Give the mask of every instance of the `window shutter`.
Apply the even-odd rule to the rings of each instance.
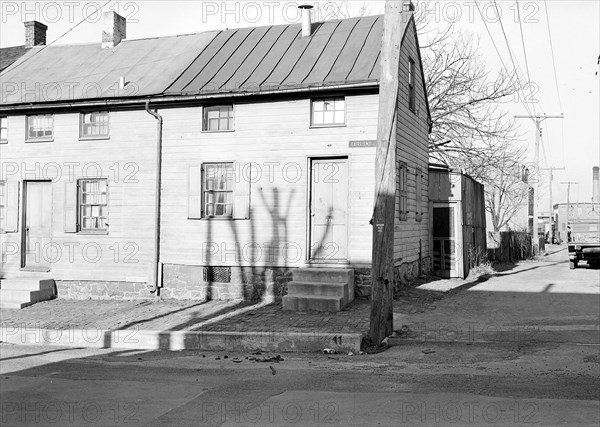
[[[19,197],[20,181],[7,181],[5,184],[5,198],[6,202],[5,215],[5,220],[4,229],[5,233],[14,233],[18,232],[19,204]]]
[[[78,187],[77,181],[72,182],[68,181],[65,184],[65,194],[64,217],[64,233],[76,233],[78,230],[78,214],[77,209]]]
[[[202,219],[202,164],[189,164],[187,172],[187,215],[188,219]]]
[[[415,177],[416,179],[416,220],[421,222],[423,216],[422,199],[422,173],[420,169],[417,169]]]
[[[254,175],[256,172],[251,163],[241,163],[236,171],[234,183],[233,218],[236,219],[250,219],[250,206],[251,184],[255,178]]]

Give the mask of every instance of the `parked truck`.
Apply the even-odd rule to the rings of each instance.
[[[570,269],[576,269],[580,261],[586,261],[592,267],[600,267],[600,215],[595,218],[576,218],[570,220],[567,227],[568,233],[568,245],[569,263]],[[595,212],[600,213],[600,204],[595,204]]]

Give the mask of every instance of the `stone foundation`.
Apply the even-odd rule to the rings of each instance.
[[[270,268],[230,267],[230,283],[214,282],[209,282],[205,279],[206,275],[204,266],[197,266],[164,264],[163,269],[163,286],[161,290],[161,296],[165,298],[203,300],[224,300],[241,299],[249,301],[257,301],[268,295],[272,295],[276,300],[281,298],[287,292],[287,283],[292,280],[292,269],[286,268]]]
[[[155,299],[156,295],[149,292],[154,288],[146,283],[122,282],[88,281],[74,281],[56,280],[57,298],[81,300],[88,299],[107,299],[120,300]]]
[[[418,260],[411,262],[403,263],[393,268],[394,278],[394,296],[398,293],[402,287],[410,286],[411,282],[421,276],[426,276],[430,274],[432,270],[432,266],[431,257],[426,257],[422,259],[420,266]],[[371,273],[371,269],[367,268],[354,268],[355,272],[354,277],[356,298],[370,298],[372,280]]]

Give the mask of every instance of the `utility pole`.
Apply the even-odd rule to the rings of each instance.
[[[556,170],[565,170],[565,168],[564,167],[560,168],[556,168],[551,166],[552,167],[540,169],[543,170],[549,170],[549,214],[550,236],[550,243],[552,243],[552,239],[553,211],[553,200],[552,193],[553,171]]]
[[[577,182],[573,182],[570,181],[566,182],[562,182],[559,184],[566,185],[567,185],[567,225],[570,226],[570,210],[571,212],[570,205],[570,191],[571,185],[576,185],[580,184]],[[567,240],[570,241],[570,238]]]
[[[541,136],[541,122],[547,119],[553,118],[562,119],[564,115],[542,115],[537,114],[533,115],[515,115],[514,118],[526,118],[534,120],[536,129],[534,161],[536,170],[536,174],[539,173],[539,148]],[[533,213],[533,244],[532,244],[534,255],[539,255],[539,244],[538,221],[539,212],[538,214],[537,198],[539,194],[539,180],[536,176],[534,190]]]
[[[373,345],[378,345],[393,332],[393,252],[396,175],[396,132],[397,100],[399,87],[400,41],[403,35],[401,30],[403,21],[403,3],[396,0],[386,0],[381,55],[380,90],[378,120],[375,177],[375,202],[373,216],[371,223],[373,227],[372,256],[372,284],[369,337]]]

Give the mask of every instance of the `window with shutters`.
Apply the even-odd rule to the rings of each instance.
[[[80,139],[107,139],[109,136],[109,113],[106,111],[102,112],[98,112],[80,113]]]
[[[399,204],[399,221],[406,221],[408,212],[408,179],[407,181],[408,173],[408,168],[406,164],[407,163],[399,162],[398,172]]]
[[[6,194],[5,185],[4,181],[0,181],[0,231],[4,231],[5,226],[6,210]]]
[[[51,141],[53,137],[53,114],[42,114],[38,115],[26,116],[27,127],[26,134],[26,140],[34,142],[47,141]]]
[[[4,144],[8,142],[8,118],[6,117],[0,117],[0,144]]]
[[[89,231],[106,232],[108,229],[108,184],[107,179],[79,179],[78,184],[79,191],[78,198],[78,222],[80,231]]]
[[[188,164],[188,188],[187,219],[250,219],[250,194],[253,168],[251,163],[223,162],[207,162],[205,163],[194,163]]]
[[[424,178],[423,174],[421,169],[416,169],[415,175],[416,185],[416,221],[422,221],[423,213],[423,204],[422,200],[423,196],[422,191],[422,182]]]
[[[203,108],[203,131],[213,132],[232,131],[234,130],[234,116],[233,105],[226,105],[224,106],[212,106]]]

